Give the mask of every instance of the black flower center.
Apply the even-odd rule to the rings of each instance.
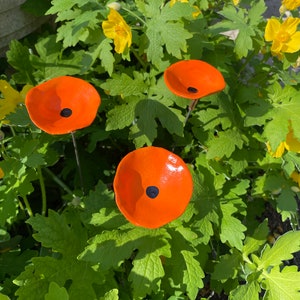
[[[71,116],[72,114],[72,110],[69,108],[63,108],[60,112],[60,116],[64,117],[66,118]]]
[[[158,187],[154,186],[148,186],[146,189],[146,194],[149,198],[153,199],[157,197],[159,193],[159,191]]]
[[[187,88],[188,92],[193,93],[197,93],[198,91],[198,89],[194,87],[189,87]]]

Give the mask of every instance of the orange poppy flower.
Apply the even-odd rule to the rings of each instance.
[[[118,166],[114,180],[115,199],[118,207],[127,220],[135,225],[147,228],[158,228],[178,218],[185,210],[191,198],[193,189],[193,183],[191,174],[183,160],[179,157],[166,149],[158,147],[149,146],[132,151],[123,158]]]
[[[65,134],[88,126],[92,123],[96,116],[98,108],[101,103],[101,99],[95,88],[87,82],[81,79],[69,76],[61,76],[49,80],[36,86],[29,91],[26,96],[25,103],[30,117],[33,123],[42,130],[50,134]]]
[[[170,91],[178,96],[190,99],[195,100],[220,91],[224,89],[226,84],[222,75],[216,68],[209,64],[203,61],[199,60],[183,60],[173,64],[167,68],[164,74],[164,79],[166,84]]]

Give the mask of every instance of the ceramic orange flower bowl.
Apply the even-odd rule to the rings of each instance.
[[[219,70],[214,67],[206,62],[199,60],[183,60],[173,64],[166,69],[164,73],[164,79],[166,84],[170,91],[174,93],[175,95],[189,99],[195,100],[223,90],[225,88],[226,84],[222,75]]]
[[[118,166],[114,180],[114,189],[116,202],[119,209],[128,221],[137,226],[148,228],[158,228],[174,220],[183,214],[191,198],[193,190],[193,182],[191,174],[183,160],[173,153],[163,148],[150,146],[132,151],[123,158]]]
[[[81,79],[69,76],[61,76],[49,80],[36,86],[29,91],[26,96],[25,103],[30,117],[33,123],[42,130],[50,134],[65,134],[88,126],[94,121],[99,107],[101,103],[101,99],[96,89],[89,83]]]

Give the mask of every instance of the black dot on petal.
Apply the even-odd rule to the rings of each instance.
[[[197,93],[198,91],[198,89],[194,87],[189,87],[187,88],[188,92],[193,93]]]
[[[149,198],[153,199],[157,197],[159,193],[159,189],[155,186],[148,186],[146,189],[146,194]]]
[[[66,118],[71,116],[72,114],[72,110],[69,108],[63,108],[60,113],[60,116],[65,117],[66,117]]]

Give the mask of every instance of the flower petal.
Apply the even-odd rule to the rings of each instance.
[[[287,44],[286,42],[287,50],[284,52],[293,53],[294,53],[298,51],[299,49],[300,51],[300,32],[296,32],[295,35],[294,33],[291,39]]]
[[[282,30],[286,32],[290,35],[293,35],[295,33],[300,22],[300,19],[298,18],[288,17],[283,23],[281,27],[281,31]]]
[[[265,40],[268,41],[273,41],[275,38],[278,31],[279,33],[280,27],[281,29],[281,25],[280,23],[277,19],[273,18],[268,20],[265,31]]]

